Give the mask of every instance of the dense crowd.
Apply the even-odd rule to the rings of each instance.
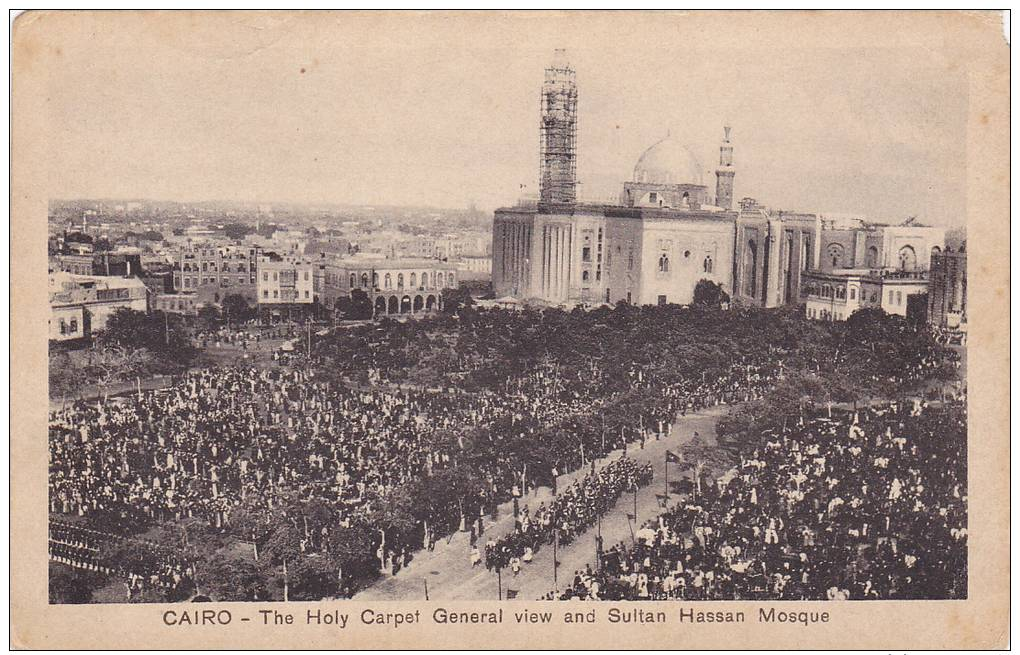
[[[484,514],[495,514],[498,504],[539,485],[553,485],[557,476],[668,429],[676,414],[761,398],[789,369],[824,364],[805,343],[844,338],[782,315],[705,313],[663,308],[622,308],[613,311],[520,313],[491,310],[419,322],[363,326],[317,339],[312,353],[290,353],[269,368],[231,367],[191,370],[166,389],[104,401],[80,401],[50,414],[50,514],[74,515],[109,532],[129,534],[191,518],[257,547],[279,546],[283,527],[299,552],[339,558],[333,578],[370,579],[380,569],[395,571],[417,550],[458,529],[471,530],[473,544],[482,536]],[[923,340],[918,361],[908,328],[894,326],[903,341],[893,352],[884,333],[883,352],[837,348],[838,361],[868,358],[892,367],[893,374],[868,368],[861,374],[904,381],[925,376],[939,363],[939,353]],[[601,505],[618,496],[627,477],[614,468],[558,495],[575,501],[557,512],[565,541],[591,525]],[[486,559],[493,564],[533,553],[548,536],[531,543],[535,527],[550,519],[549,507],[522,517],[515,535]]]
[[[737,599],[838,600],[937,598],[966,598],[967,583],[966,400],[938,406],[917,402],[839,413],[833,418],[816,418],[777,433],[764,434],[744,450],[738,467],[718,483],[678,504],[639,531],[637,543],[615,545],[604,554],[602,571],[578,573],[562,598],[621,599]]]
[[[175,552],[163,545],[144,540],[128,539],[73,523],[56,520],[49,520],[48,549],[51,561],[67,566],[104,574],[117,574],[123,578],[127,600],[131,600],[136,594],[148,589],[170,590],[178,587],[185,580],[193,576],[193,571]],[[115,551],[121,556],[112,562],[109,554]]]
[[[489,570],[511,567],[516,573],[522,561],[527,563],[542,546],[557,540],[559,544],[569,544],[575,537],[594,525],[599,518],[608,512],[624,492],[634,490],[651,482],[653,473],[651,465],[638,463],[626,457],[622,457],[576,481],[560,492],[549,505],[540,504],[532,514],[526,506],[516,518],[513,530],[498,540],[490,540],[485,547],[485,565]]]

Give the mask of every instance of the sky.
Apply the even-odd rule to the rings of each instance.
[[[851,43],[834,47],[819,39],[797,38],[795,27],[778,42],[745,27],[736,33],[717,21],[647,20],[627,30],[612,28],[624,15],[568,28],[569,19],[495,21],[473,30],[430,20],[387,22],[383,15],[357,21],[326,14],[292,20],[285,13],[222,21],[179,16],[125,23],[84,18],[69,25],[36,62],[45,78],[49,187],[53,198],[144,198],[185,201],[220,200],[464,207],[473,202],[485,209],[514,203],[521,192],[537,193],[539,96],[543,73],[556,47],[565,47],[579,85],[578,175],[582,199],[616,198],[643,150],[670,132],[700,158],[711,193],[723,123],[731,124],[736,167],[735,197],[751,196],[776,209],[854,214],[894,223],[914,214],[923,222],[945,225],[964,223],[967,78],[932,48]]]

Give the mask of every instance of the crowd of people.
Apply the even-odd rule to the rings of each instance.
[[[727,476],[668,510],[640,531],[635,544],[619,544],[606,551],[601,570],[579,573],[560,598],[602,599],[772,600],[949,599],[967,597],[967,516],[966,399],[935,405],[917,401],[817,417],[777,433],[765,434],[744,449],[739,465]]]
[[[50,519],[48,533],[48,549],[50,559],[54,562],[70,567],[107,575],[116,574],[123,578],[127,601],[146,590],[171,590],[177,588],[187,579],[193,576],[193,572],[180,556],[164,545],[141,539],[129,539],[74,523]],[[116,561],[111,561],[109,553],[120,551]]]
[[[519,492],[554,483],[557,476],[668,430],[676,414],[761,398],[791,366],[801,366],[802,322],[774,321],[771,314],[720,316],[665,308],[623,308],[615,311],[520,313],[490,310],[405,324],[367,325],[316,339],[312,353],[294,351],[268,367],[238,366],[191,370],[167,388],[103,401],[80,401],[50,413],[50,515],[71,515],[110,533],[127,534],[191,518],[260,547],[269,537],[255,526],[285,517],[297,530],[301,554],[326,554],[346,531],[361,530],[366,538],[350,540],[380,565],[368,572],[361,564],[338,566],[352,587],[383,569],[395,571],[413,552],[460,528],[481,537],[483,516]],[[606,468],[558,495],[562,506],[556,513],[564,541],[592,524],[601,505],[625,491],[623,478],[642,478],[643,472]],[[553,510],[544,507],[521,519],[518,531],[529,535],[496,545],[486,563],[503,566],[548,542],[548,535],[527,544]],[[775,343],[762,345],[758,330],[776,330]],[[924,368],[903,375],[924,376]]]
[[[577,480],[558,493],[548,507],[542,502],[532,514],[526,506],[516,518],[513,530],[497,540],[490,540],[485,547],[485,565],[489,570],[511,568],[516,574],[522,561],[527,563],[541,547],[555,541],[565,545],[592,526],[610,510],[623,493],[650,484],[654,472],[650,464],[640,464],[629,458],[621,457]]]

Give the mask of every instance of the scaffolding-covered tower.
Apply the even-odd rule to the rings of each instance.
[[[540,200],[544,203],[570,204],[576,202],[576,148],[577,126],[577,90],[575,72],[567,62],[565,50],[557,49],[552,65],[546,69],[541,99],[540,156]]]

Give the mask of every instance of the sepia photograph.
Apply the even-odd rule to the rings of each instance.
[[[784,20],[808,28],[817,17],[880,25],[877,15],[728,12],[484,12],[480,14],[377,12],[28,12],[14,22],[15,99],[20,75],[39,80],[47,154],[32,165],[39,216],[15,215],[46,241],[48,287],[24,291],[38,308],[28,329],[48,341],[32,375],[47,371],[46,495],[32,500],[45,527],[46,605],[160,605],[151,616],[161,627],[225,622],[190,603],[251,603],[251,621],[267,625],[298,600],[308,602],[307,623],[409,624],[606,623],[619,627],[667,623],[827,623],[842,601],[920,601],[964,602],[973,597],[972,440],[1008,449],[1008,433],[970,430],[968,375],[990,356],[969,343],[969,325],[983,310],[968,302],[968,234],[974,235],[975,180],[972,114],[984,87],[947,50],[884,46],[746,42],[757,19],[777,35]],[[926,19],[970,25],[959,12],[930,12]],[[19,61],[18,26],[36,50]],[[994,138],[1008,140],[1008,117],[999,116]],[[410,611],[393,611],[382,601],[416,602]],[[443,40],[457,24],[478,28]]]

